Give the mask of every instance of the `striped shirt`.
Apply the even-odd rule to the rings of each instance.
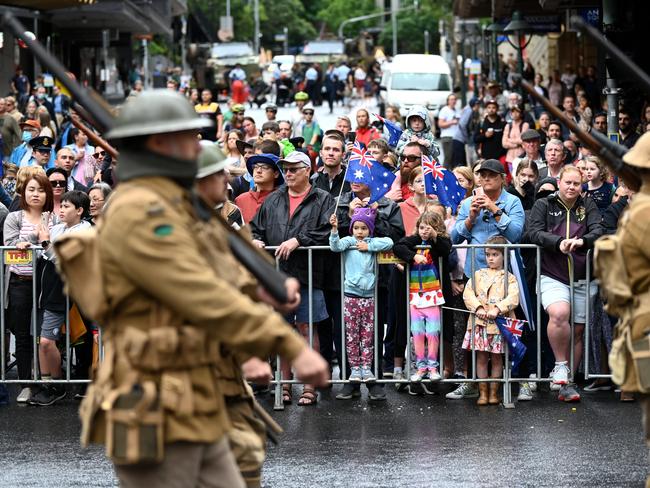
[[[32,242],[31,236],[35,234],[37,225],[32,224],[26,217],[24,211],[19,235],[18,242]],[[33,267],[31,263],[30,264],[20,265],[10,265],[9,270],[11,273],[22,276],[32,276],[33,272]]]

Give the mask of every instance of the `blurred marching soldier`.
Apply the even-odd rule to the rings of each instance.
[[[199,117],[182,95],[166,90],[147,91],[126,103],[107,138],[115,140],[121,154],[117,172],[121,183],[111,198],[94,242],[85,249],[96,249],[89,253],[80,252],[84,236],[77,232],[56,248],[72,296],[83,310],[101,323],[104,333],[105,356],[81,406],[82,443],[105,443],[108,457],[113,461],[121,486],[245,487],[226,435],[232,428],[223,394],[238,395],[241,390],[225,391],[224,373],[231,358],[223,358],[226,350],[246,358],[279,354],[292,363],[298,375],[305,381],[324,384],[328,364],[305,344],[268,305],[257,303],[223,278],[230,254],[226,246],[215,248],[215,240],[206,237],[206,223],[214,214],[204,212],[191,191],[197,174],[198,132],[212,123]],[[84,274],[73,272],[75,259],[94,256]],[[296,306],[300,297],[293,282],[287,282],[288,306]],[[269,295],[258,289],[258,297],[274,305]],[[99,284],[93,276],[103,276]]]
[[[642,405],[646,442],[650,447],[650,249],[646,240],[650,230],[650,133],[646,133],[639,140],[623,157],[623,161],[636,169],[642,180],[641,190],[631,199],[629,208],[621,218],[616,235],[603,237],[596,244],[596,268],[607,297],[607,312],[619,318],[609,360],[613,380],[625,392],[638,392]],[[646,481],[646,487],[650,487],[650,476]]]

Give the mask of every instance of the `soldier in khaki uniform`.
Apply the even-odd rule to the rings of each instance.
[[[200,119],[182,96],[167,90],[145,92],[125,105],[107,138],[115,140],[121,155],[117,172],[121,183],[112,196],[98,233],[98,263],[102,271],[103,297],[96,297],[108,303],[100,319],[104,332],[105,357],[81,407],[83,441],[104,443],[123,487],[169,486],[174,487],[245,487],[226,439],[230,424],[225,406],[221,371],[223,350],[264,358],[277,353],[292,362],[297,374],[306,381],[324,384],[328,365],[302,341],[268,305],[257,303],[215,272],[226,252],[205,236],[191,190],[197,170],[198,132],[211,122]],[[292,304],[299,299],[294,288],[287,289]]]
[[[261,469],[265,458],[266,436],[266,426],[255,414],[255,400],[250,387],[244,380],[257,380],[262,383],[268,383],[272,376],[271,368],[268,362],[254,357],[249,359],[241,355],[222,350],[223,360],[217,366],[221,388],[224,395],[228,414],[232,427],[228,434],[230,445],[238,466],[248,488],[257,488],[261,486]],[[214,258],[214,268],[219,277],[255,299],[257,284],[255,279],[238,263],[230,252],[227,241],[227,233],[232,231],[227,225],[225,216],[221,213],[222,219],[217,216],[215,210],[227,201],[227,189],[228,175],[226,170],[227,160],[222,151],[215,145],[204,144],[198,159],[199,167],[197,174],[197,190],[203,201],[205,213],[210,215],[210,219],[201,223],[199,230],[205,241],[213,243],[211,249],[207,251],[207,256]],[[250,240],[246,227],[239,232],[245,233]],[[242,367],[246,372],[246,378],[242,378]],[[291,278],[299,289],[299,282]]]
[[[631,150],[622,157],[625,163],[636,168],[642,180],[641,190],[631,200],[629,208],[621,218],[616,235],[603,238],[596,243],[596,262],[598,273],[608,300],[607,310],[620,318],[616,328],[616,335],[610,356],[610,366],[615,382],[619,384],[622,391],[639,393],[643,412],[646,442],[650,447],[650,250],[647,239],[650,234],[650,133],[645,133]],[[646,481],[646,487],[650,488],[650,476]]]

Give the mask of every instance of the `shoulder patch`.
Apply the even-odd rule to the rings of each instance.
[[[173,226],[169,224],[161,224],[163,225],[159,225],[154,228],[154,234],[157,236],[161,237],[165,237],[171,235],[173,231]]]

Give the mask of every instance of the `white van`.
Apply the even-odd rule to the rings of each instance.
[[[403,115],[414,105],[423,105],[436,116],[439,109],[445,106],[447,97],[452,91],[452,84],[450,67],[442,57],[437,55],[413,54],[400,54],[393,57],[392,62],[383,66],[383,74],[380,89],[380,98],[384,107],[390,105],[397,105]]]

